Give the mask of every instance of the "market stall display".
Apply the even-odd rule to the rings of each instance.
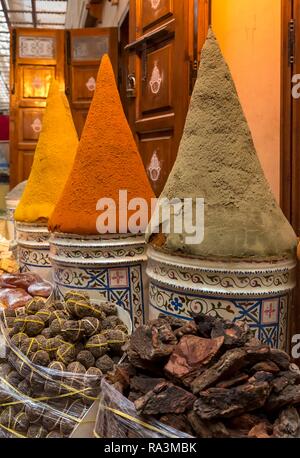
[[[148,313],[147,302],[148,292],[145,272],[146,254],[146,245],[143,233],[148,223],[151,209],[151,200],[154,195],[150,185],[139,153],[123,110],[109,57],[105,55],[102,59],[95,92],[79,145],[73,168],[62,194],[49,221],[49,229],[54,233],[51,239],[51,260],[53,265],[55,283],[61,295],[72,289],[86,290],[94,299],[104,296],[109,300],[118,301],[131,315],[134,327],[146,321]],[[135,232],[129,233],[128,222],[135,212],[127,207],[129,202],[141,198],[148,206],[149,214],[144,215],[144,226]],[[109,220],[113,225],[106,225],[107,216],[101,217],[108,201],[112,204]],[[126,192],[126,203],[120,196],[120,192]]]
[[[174,212],[182,218],[185,230],[178,233],[170,223],[171,232],[164,232],[161,219],[158,224],[159,235],[150,228],[149,239],[150,245],[147,272],[150,278],[149,297],[150,318],[154,318],[162,312],[179,318],[190,319],[190,312],[201,312],[234,320],[246,320],[261,341],[271,346],[286,349],[288,333],[288,319],[296,277],[296,256],[297,238],[291,226],[283,214],[272,193],[265,177],[257,155],[250,131],[241,106],[233,80],[211,29],[201,55],[201,63],[177,159],[161,197],[161,202],[164,198],[181,200],[183,204],[172,211],[168,219],[172,224]],[[204,199],[205,212],[201,213],[201,203],[196,199]],[[184,199],[189,199],[189,205],[184,204]],[[196,232],[193,228],[197,216]]]
[[[180,437],[181,433],[202,438],[243,437],[260,438],[300,437],[300,370],[296,365],[292,364],[289,355],[282,351],[263,344],[256,339],[246,323],[227,321],[200,314],[195,316],[193,321],[185,323],[181,320],[163,315],[136,330],[131,337],[126,350],[127,360],[115,368],[102,383],[102,395],[95,432],[96,437]],[[168,425],[172,430],[168,431]]]
[[[27,302],[31,300],[35,297],[43,298],[46,300],[50,298],[53,292],[53,288],[51,284],[40,277],[36,274],[32,273],[17,273],[5,273],[0,276],[0,308],[14,309],[25,306]]]
[[[69,105],[65,94],[60,91],[59,83],[54,79],[50,87],[45,114],[43,120],[43,126],[36,149],[32,170],[20,202],[15,212],[20,267],[22,271],[32,271],[37,273],[47,280],[52,280],[51,264],[49,257],[49,235],[47,227],[48,220],[60,195],[72,167],[78,143],[78,139]]]
[[[130,318],[125,315],[123,310],[111,303],[105,302],[99,303],[91,302],[85,294],[70,291],[64,301],[57,301],[47,305],[42,298],[33,298],[20,310],[4,310],[1,314],[1,329],[4,342],[0,348],[2,359],[0,365],[0,430],[5,437],[68,437],[84,417],[99,395],[100,391],[101,378],[119,362],[122,355],[122,347],[126,342],[131,329]]]

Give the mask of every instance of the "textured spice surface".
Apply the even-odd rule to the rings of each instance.
[[[16,221],[26,222],[36,222],[40,220],[48,220],[59,198],[72,167],[78,144],[78,137],[73,122],[71,111],[66,97],[59,89],[59,83],[53,79],[47,100],[47,106],[43,121],[43,126],[36,149],[31,173],[23,195],[15,214]]]
[[[208,258],[231,258],[262,259],[295,254],[297,240],[293,230],[277,204],[266,180],[257,155],[249,128],[241,107],[233,80],[228,67],[225,62],[214,34],[210,31],[204,48],[198,77],[195,87],[177,160],[162,195],[171,198],[205,198],[205,234],[203,243],[188,246],[185,242],[185,234],[166,234],[166,239],[156,239],[158,245],[171,252],[178,252]]]
[[[118,205],[119,197],[119,190],[128,190],[128,200],[135,198],[143,198],[149,202],[154,195],[150,185],[139,153],[122,107],[112,67],[108,56],[106,54],[102,59],[95,93],[80,142],[73,168],[62,195],[49,222],[49,230],[86,235],[98,234],[96,226],[97,218],[100,213],[96,209],[98,200],[102,198],[112,198]],[[126,210],[120,205],[121,212]],[[117,232],[120,224],[117,220]]]

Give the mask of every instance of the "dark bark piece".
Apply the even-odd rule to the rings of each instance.
[[[256,372],[250,379],[249,377],[249,383],[262,382],[270,382],[274,380],[275,375],[269,372],[259,371],[260,372]]]
[[[143,393],[139,392],[131,391],[130,392],[128,396],[128,400],[129,400],[134,403],[137,400],[143,396]]]
[[[201,337],[205,338],[209,338],[211,337],[211,333],[214,325],[217,320],[218,319],[209,315],[190,313],[193,318],[197,326],[198,330],[198,335]]]
[[[245,414],[238,416],[229,420],[228,423],[228,427],[233,430],[237,429],[238,430],[239,429],[244,431],[247,436],[248,432],[255,426],[261,422],[266,420],[267,419],[262,417],[264,416],[259,416],[252,414]]]
[[[276,374],[276,373],[280,372],[280,369],[277,364],[272,361],[263,361],[256,364],[251,368],[251,372],[260,372],[260,371],[272,373]]]
[[[130,379],[135,376],[136,372],[136,369],[130,364],[123,363],[123,364],[116,366],[115,367],[114,371],[110,372],[106,376],[107,381],[112,384],[118,384],[118,386],[122,386],[122,392],[126,390],[129,387],[130,383]]]
[[[240,374],[235,377],[231,378],[232,379],[226,381],[220,382],[215,386],[218,388],[224,388],[224,389],[233,387],[244,383],[248,381],[249,377],[247,374]]]
[[[196,324],[194,321],[190,321],[174,331],[174,335],[179,339],[183,337],[185,335],[197,335],[198,331],[198,329]]]
[[[196,412],[192,411],[190,412],[189,412],[187,417],[190,424],[195,433],[198,438],[205,438],[205,439],[209,438],[213,438],[213,436],[212,432],[209,428],[208,426],[208,422],[204,422],[204,421],[200,419]]]
[[[222,336],[224,337],[224,346],[228,348],[235,348],[244,346],[252,337],[252,334],[248,324],[242,321],[238,321],[234,323],[230,321],[221,320],[217,320],[214,324],[211,333],[211,338],[216,338]]]
[[[203,391],[199,394],[199,398],[194,405],[194,409],[202,420],[215,420],[219,418],[231,418],[238,415],[256,410],[264,406],[270,391],[269,384],[265,382],[260,382],[255,384],[247,384],[229,389],[213,388]]]
[[[291,407],[282,411],[279,416],[279,418],[275,421],[274,426],[273,433],[274,437],[279,438],[300,438],[300,418],[298,413],[295,408]]]
[[[223,344],[224,338],[220,337],[216,339],[206,339],[192,335],[188,335],[182,337],[179,343],[175,348],[169,360],[164,369],[165,373],[169,376],[181,380],[187,377],[194,378],[198,375],[199,371],[202,372],[205,365],[207,365],[219,351]]]
[[[154,320],[153,323],[160,325],[163,323],[167,323],[167,324],[172,327],[170,328],[174,331],[184,326],[185,320],[178,318],[173,317],[169,315],[161,314],[160,314],[157,320]]]
[[[156,320],[146,325],[142,326],[135,331],[131,337],[127,352],[130,362],[135,366],[141,368],[154,367],[159,362],[164,363],[165,359],[170,356],[175,346],[178,342],[169,324],[164,320]]]
[[[270,352],[270,360],[277,364],[282,370],[288,370],[291,362],[291,359],[289,355],[285,352],[281,350],[275,349],[271,349]]]
[[[192,411],[193,412],[189,412],[188,417],[187,417],[190,424],[195,432],[197,437],[202,438],[229,438],[230,434],[228,430],[225,425],[221,422],[210,422],[204,421],[200,419],[196,412]]]
[[[246,353],[246,359],[249,365],[253,365],[255,364],[269,359],[271,350],[269,346],[263,345],[258,345],[260,346],[255,346],[253,347],[249,346],[245,346],[244,349]]]
[[[198,394],[201,391],[221,381],[230,377],[240,370],[244,366],[245,362],[246,352],[242,349],[234,349],[228,351],[221,357],[219,361],[194,380],[192,383],[192,390],[194,394]]]
[[[253,427],[248,434],[249,439],[250,438],[267,439],[271,438],[272,432],[272,428],[269,422],[260,422],[260,423]]]
[[[171,413],[180,414],[185,412],[191,409],[196,399],[194,395],[183,389],[170,383],[162,383],[158,385],[144,396],[135,402],[135,406],[138,414],[145,415],[158,415]]]
[[[158,384],[166,382],[166,380],[162,378],[156,378],[150,377],[143,375],[139,375],[141,376],[135,376],[131,379],[130,384],[131,390],[137,392],[141,393],[141,396],[145,394],[155,388]]]
[[[245,345],[245,346],[250,347],[259,347],[261,344],[260,340],[255,337],[252,337]]]
[[[176,430],[178,430],[185,433],[191,435],[189,436],[194,436],[194,433],[185,415],[167,414],[166,414],[159,419],[160,422]]]
[[[272,393],[267,402],[265,407],[267,411],[275,411],[280,409],[286,406],[295,406],[300,404],[300,385],[288,385],[279,393]]]
[[[298,373],[293,371],[283,371],[278,374],[278,375],[272,382],[272,386],[275,393],[280,393],[283,389],[289,385],[293,385],[298,384],[300,383],[300,377]]]

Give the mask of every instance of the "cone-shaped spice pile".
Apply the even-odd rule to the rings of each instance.
[[[53,79],[49,92],[46,109],[43,121],[43,126],[36,149],[31,173],[26,187],[19,205],[16,210],[15,217],[17,221],[30,223],[39,222],[47,222],[61,194],[72,167],[74,160],[78,144],[78,137],[73,122],[71,111],[66,97],[59,89],[59,83]]]
[[[119,211],[119,190],[128,190],[128,200],[135,198],[144,198],[150,206],[151,199],[154,195],[150,185],[139,153],[122,107],[112,67],[108,56],[106,54],[102,59],[98,77],[96,89],[79,146],[73,168],[62,195],[49,222],[49,229],[58,232],[87,235],[100,235],[96,225],[99,214],[97,210],[97,202],[103,198],[113,199],[116,204],[117,215]],[[117,217],[117,233],[119,230],[119,221]],[[126,210],[120,206],[122,211]]]
[[[231,258],[262,259],[295,255],[296,237],[291,227],[278,206],[267,182],[260,164],[249,128],[241,107],[235,86],[228,67],[225,62],[214,34],[210,31],[204,48],[198,77],[195,87],[177,160],[162,195],[169,198],[183,198],[188,197],[205,199],[205,233],[203,243],[188,246],[185,242],[185,234],[167,234],[153,235],[151,239],[153,244],[170,252],[182,253],[208,259],[226,259]]]

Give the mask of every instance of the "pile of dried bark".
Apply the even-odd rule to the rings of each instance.
[[[117,367],[108,377],[108,381],[130,400],[134,402],[138,414],[146,418],[153,417],[166,424],[189,434],[203,438],[232,437],[249,437],[258,438],[281,437],[300,437],[300,369],[291,363],[290,358],[285,352],[267,347],[254,338],[247,324],[240,322],[233,323],[207,316],[200,315],[194,317],[194,321],[187,322],[163,316],[137,329],[132,336],[127,346],[127,362]]]

